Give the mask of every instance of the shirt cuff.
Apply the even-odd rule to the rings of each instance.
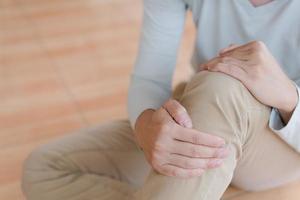
[[[287,124],[284,123],[281,118],[280,113],[277,108],[272,108],[272,110],[270,115],[269,126],[274,133],[275,133],[285,141],[291,146],[299,152],[300,152],[300,132],[299,134],[300,128],[300,102],[298,99],[298,102],[294,111],[293,112],[291,117]],[[297,89],[299,100],[300,98],[300,91],[299,87],[295,84]]]

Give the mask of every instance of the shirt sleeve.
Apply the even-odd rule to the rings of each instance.
[[[286,142],[298,152],[300,153],[300,102],[299,100],[294,111],[288,123],[286,124],[281,120],[280,114],[278,110],[274,108],[272,109],[269,122],[269,126],[273,132],[274,132]],[[296,85],[298,93],[299,98],[300,100],[300,91],[299,86]]]
[[[137,57],[133,71],[131,76],[128,94],[128,102],[127,106],[130,123],[133,128],[138,117],[143,111],[150,108],[155,109],[159,108],[171,95],[173,74],[176,63],[176,59],[179,45],[184,26],[186,11],[186,4],[181,0],[144,0],[144,9],[143,22],[139,48]]]

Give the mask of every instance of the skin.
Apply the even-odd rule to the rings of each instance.
[[[221,138],[192,129],[192,125],[191,120],[187,112],[181,104],[175,100],[169,99],[159,110],[153,110],[149,109],[144,111],[137,120],[135,131],[135,137],[139,145],[143,150],[148,161],[154,169],[162,174],[169,176],[174,176],[184,178],[188,178],[201,175],[206,169],[217,167],[221,165],[224,158],[228,155],[229,151],[225,146],[225,141]]]
[[[148,109],[141,113],[136,121],[134,134],[138,144],[143,150],[146,158],[154,170],[164,175],[184,178],[188,178],[200,176],[208,169],[219,167],[230,152],[226,147],[224,139],[216,136],[193,129],[191,120],[186,110],[180,103],[170,98],[162,107],[156,110]],[[198,70],[208,70],[227,74],[241,81],[256,98],[264,104],[278,109],[284,122],[287,123],[291,117],[298,101],[298,97],[296,87],[292,82],[284,73],[279,65],[266,47],[262,42],[255,41],[242,46],[232,45],[220,51],[220,54],[208,62],[200,66]],[[273,0],[251,0],[251,3],[255,6],[263,5]]]
[[[241,81],[257,100],[266,105],[278,109],[284,122],[288,123],[297,104],[298,100],[298,93],[295,85],[282,70],[280,66],[263,42],[259,41],[254,41],[241,46],[231,45],[230,47],[220,51],[220,55],[200,66],[200,68],[211,71],[224,73]]]
[[[249,1],[253,4],[252,5],[256,7],[264,5],[271,2],[272,1],[274,0],[251,0]]]

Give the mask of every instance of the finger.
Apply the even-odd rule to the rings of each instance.
[[[173,144],[175,145],[171,147],[171,150],[173,154],[177,154],[188,157],[195,158],[225,158],[229,153],[229,149],[225,147],[212,147],[201,145],[197,145],[190,143],[181,141],[177,141],[175,140]]]
[[[247,75],[246,71],[241,68],[241,67],[234,65],[232,65],[224,63],[219,63],[209,68],[209,71],[217,72],[221,72],[226,74],[244,83],[245,83],[247,79]]]
[[[219,53],[220,55],[226,52],[236,48],[240,46],[241,45],[234,44],[230,44],[229,46],[224,48],[219,51]]]
[[[224,56],[226,57],[222,57],[220,60],[220,63],[224,63],[224,64],[237,66],[241,68],[242,68],[246,73],[248,69],[247,65],[248,67],[248,62],[244,61],[231,57]]]
[[[168,160],[167,163],[168,164],[179,167],[185,169],[196,169],[200,168],[205,169],[214,168],[221,165],[223,163],[223,159],[209,158],[211,159],[195,158],[191,158],[176,154],[172,154]]]
[[[210,64],[218,62],[218,59],[221,57],[217,57],[213,58],[205,63],[204,63],[199,66],[199,70],[202,70],[205,69],[203,70],[207,69],[207,65],[211,65]]]
[[[184,107],[177,101],[173,99],[171,99],[167,101],[163,106],[173,118],[178,124],[184,127],[188,128],[192,128],[192,121],[188,113]]]
[[[203,145],[213,147],[221,147],[225,146],[226,143],[224,139],[218,136],[213,135],[205,133],[192,129],[187,129],[180,127],[174,134],[175,139],[176,139],[194,144],[201,145]]]
[[[172,116],[171,117],[167,110],[162,107],[160,107],[155,113],[154,111],[154,115],[157,116],[153,118],[155,118],[161,122],[164,121],[173,121]]]
[[[252,41],[243,45],[241,45],[238,47],[230,50],[224,53],[229,53],[233,51],[247,51],[251,50],[251,49],[256,47],[258,43],[261,44],[261,42],[256,41]]]
[[[230,57],[241,60],[242,61],[246,61],[250,60],[252,54],[250,50],[245,51],[233,50],[234,51],[229,51],[222,54],[221,55],[220,57]]]
[[[231,55],[218,57],[216,57],[208,62],[204,64],[204,69],[206,69],[206,70],[218,64],[219,63],[223,63],[234,64],[238,66],[247,66],[245,65],[249,63],[243,59],[247,58],[251,56],[243,56],[244,53],[240,53],[242,52],[238,53],[234,53]],[[236,55],[237,56],[235,57],[233,57],[232,55]],[[236,58],[236,57],[240,57],[242,59]]]
[[[202,168],[196,169],[185,169],[181,168],[171,165],[163,165],[159,171],[162,174],[168,176],[182,178],[188,178],[197,177],[201,176],[204,172],[206,170],[200,169]]]

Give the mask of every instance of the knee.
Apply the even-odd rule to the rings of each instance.
[[[29,198],[35,181],[36,171],[40,170],[42,168],[41,163],[44,158],[41,152],[40,148],[39,148],[30,153],[30,154],[26,159],[23,164],[23,170],[21,184],[23,192],[27,198]]]
[[[203,110],[210,111],[218,109],[220,111],[226,111],[230,112],[230,110],[243,111],[243,109],[247,109],[249,98],[253,98],[249,92],[241,82],[227,75],[221,73],[215,72],[211,72],[203,71],[196,74],[187,84],[181,98],[181,102],[191,114],[199,111],[199,109]]]
[[[246,137],[247,123],[247,119],[246,112],[248,108],[248,101],[249,93],[248,91],[241,82],[227,75],[221,73],[202,71],[204,72],[197,73],[187,84],[181,99],[181,104],[185,107],[191,118],[194,128],[202,131],[220,136],[227,139],[228,141],[241,146],[244,142]],[[238,154],[241,155],[240,149]]]
[[[40,147],[31,152],[24,162],[23,165],[22,183],[22,187],[23,191],[27,197],[30,194],[33,188],[37,178],[37,173],[45,168],[44,164],[47,163],[47,156],[44,156],[47,154],[44,149],[43,147]]]
[[[54,171],[60,170],[58,164],[61,157],[54,152],[49,149],[47,144],[43,146],[39,147],[30,153],[30,154],[24,162],[23,167],[22,179],[21,181],[22,189],[26,197],[30,199],[34,199],[38,196],[44,193],[43,188],[41,183],[52,179],[55,175]]]
[[[245,92],[249,92],[247,90],[241,82],[227,75],[222,73],[214,72],[202,71],[193,76],[193,77],[187,84],[185,88],[184,95],[185,96],[203,96],[202,98],[207,97],[205,98],[210,98],[210,100],[217,98],[221,100],[223,100],[235,97],[239,95],[239,96],[243,96]]]

